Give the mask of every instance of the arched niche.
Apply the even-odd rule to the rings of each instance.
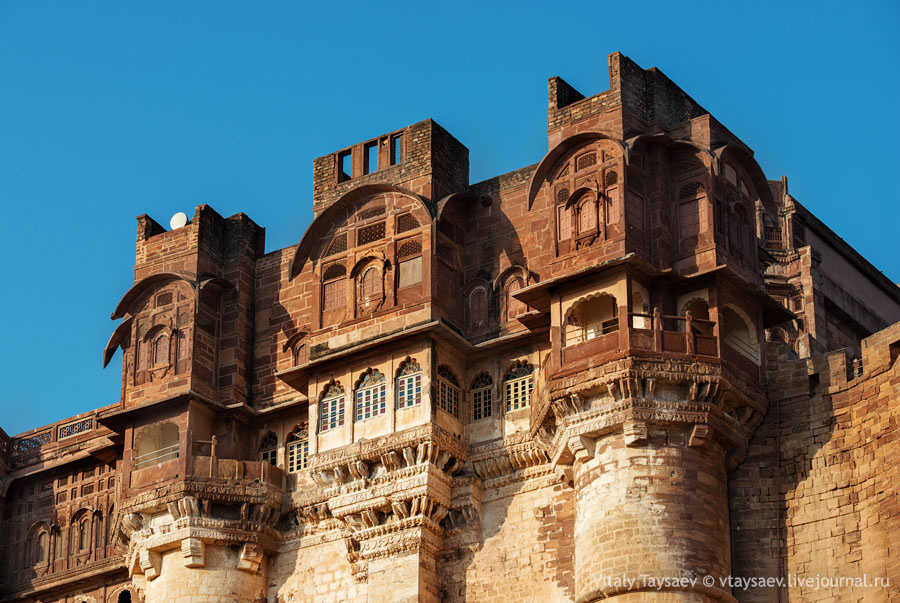
[[[174,423],[167,421],[145,427],[136,435],[132,458],[132,470],[138,470],[178,458],[180,453],[180,435],[178,426]]]

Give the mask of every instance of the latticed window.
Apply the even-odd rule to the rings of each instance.
[[[320,402],[320,432],[324,432],[329,431],[344,425],[345,403],[344,389],[339,383],[332,383],[324,392]]]
[[[308,435],[308,424],[304,422],[296,427],[288,437],[287,442],[287,468],[288,472],[296,472],[307,469],[309,440]]]
[[[558,240],[563,241],[571,238],[572,234],[571,213],[569,209],[561,205],[558,209]]]
[[[579,171],[595,165],[597,162],[597,157],[595,152],[591,152],[582,155],[576,159],[576,171]]]
[[[448,367],[442,365],[438,367],[437,373],[438,379],[437,404],[440,409],[455,417],[459,416],[460,387],[457,379]]]
[[[360,299],[367,299],[378,296],[381,292],[380,281],[380,271],[375,267],[373,266],[365,270],[359,282],[359,295]]]
[[[160,335],[155,341],[153,348],[153,366],[168,364],[169,356],[169,338],[167,334]]]
[[[397,260],[415,255],[420,254],[422,250],[421,243],[418,239],[414,239],[406,241],[400,245],[397,251]]]
[[[356,392],[356,412],[355,417],[356,421],[361,421],[386,413],[386,381],[384,375],[377,370],[371,369],[363,375],[358,385]]]
[[[506,413],[523,408],[528,407],[530,403],[530,397],[533,390],[533,369],[529,363],[519,362],[512,366],[504,377],[504,384]]]
[[[579,218],[578,222],[579,226],[579,234],[585,234],[597,231],[597,211],[596,202],[592,199],[588,199],[579,206]]]
[[[37,542],[36,551],[36,563],[44,563],[48,560],[49,546],[49,536],[46,531],[42,531],[37,535],[36,544]]]
[[[359,228],[357,235],[357,244],[362,245],[376,241],[384,238],[385,234],[385,222],[380,222],[366,227]]]
[[[326,311],[338,309],[344,307],[346,303],[346,295],[345,293],[346,281],[343,277],[339,279],[325,283],[323,289],[323,309]]]
[[[488,373],[480,373],[473,381],[470,388],[472,403],[472,419],[475,421],[491,416],[492,412],[492,394],[493,384],[492,379]]]
[[[270,432],[262,439],[260,446],[260,461],[267,462],[273,466],[277,464],[277,437],[274,433]]]
[[[422,382],[422,374],[420,365],[414,360],[407,360],[400,367],[396,381],[397,401],[397,408],[407,408],[417,405],[421,402]]]
[[[85,550],[89,548],[90,544],[90,518],[84,518],[79,524],[79,545],[78,550]]]
[[[397,219],[397,228],[396,233],[400,233],[419,228],[420,225],[417,219],[409,213],[401,214]]]
[[[326,252],[326,256],[335,254],[343,252],[347,250],[347,235],[343,233],[334,236]]]

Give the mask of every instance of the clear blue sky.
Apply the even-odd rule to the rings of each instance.
[[[267,229],[267,250],[297,243],[311,218],[312,158],[431,116],[469,147],[473,182],[537,162],[546,151],[546,78],[559,74],[587,96],[608,88],[606,54],[620,50],[644,67],[657,66],[753,148],[769,179],[789,175],[791,192],[894,281],[900,281],[897,230],[900,218],[897,188],[900,91],[900,10],[896,2],[583,2],[410,2],[130,2],[0,1],[0,189],[3,269],[0,424],[10,435],[119,400],[121,355],[101,371],[101,351],[115,325],[108,316],[131,282],[137,214],[148,213],[165,225],[172,214],[207,202],[225,216],[242,211]]]

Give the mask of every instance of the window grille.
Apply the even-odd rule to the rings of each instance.
[[[397,408],[407,408],[417,405],[421,402],[422,382],[421,366],[414,360],[408,360],[400,368],[396,382],[397,384]]]
[[[160,293],[156,298],[156,304],[155,304],[157,308],[163,306],[171,304],[173,300],[173,294],[170,292]]]
[[[273,466],[277,464],[277,437],[274,433],[270,432],[262,439],[260,446],[260,461],[267,462]]]
[[[695,199],[681,204],[679,208],[679,221],[682,238],[699,234],[700,230],[700,220],[698,200]]]
[[[596,165],[597,161],[596,153],[592,152],[591,153],[587,153],[579,157],[576,161],[576,172],[590,167]]]
[[[572,234],[571,221],[571,213],[569,209],[565,207],[558,207],[558,224],[559,240],[562,241],[570,239]]]
[[[472,407],[472,419],[475,421],[485,418],[490,417],[492,413],[492,390],[493,386],[492,379],[487,373],[482,373],[473,380],[471,385]]]
[[[606,224],[614,224],[619,222],[620,218],[618,195],[618,187],[613,187],[606,190]]]
[[[686,199],[702,195],[705,191],[703,184],[698,182],[694,182],[686,185],[682,187],[679,193],[679,199]]]
[[[568,201],[569,195],[569,189],[564,187],[557,190],[557,204],[564,204]]]
[[[410,213],[405,213],[397,217],[397,233],[402,233],[407,231],[416,229],[420,227],[418,220]]]
[[[50,443],[51,439],[51,433],[48,431],[43,433],[32,436],[28,438],[17,440],[16,445],[16,452],[26,452],[40,448],[42,445]]]
[[[308,433],[308,423],[303,423],[297,426],[287,439],[287,471],[293,473],[306,469],[308,461],[308,446],[309,442]]]
[[[326,256],[332,255],[343,252],[347,250],[347,236],[345,232],[334,236],[326,252]]]
[[[437,406],[441,409],[455,417],[459,417],[459,408],[460,390],[458,381],[451,371],[446,366],[442,365],[438,369],[437,373],[438,377],[438,395]]]
[[[606,172],[605,181],[605,186],[609,187],[610,186],[614,186],[617,184],[618,180],[617,172],[613,171]]]
[[[397,260],[420,253],[422,252],[421,242],[417,239],[405,241],[398,249],[397,254]]]
[[[343,308],[346,304],[346,279],[341,278],[327,283],[325,283],[323,289],[323,307],[324,311],[328,311]]]
[[[579,234],[583,234],[592,232],[596,232],[597,226],[597,212],[596,201],[589,199],[581,204],[579,211]]]
[[[509,412],[523,408],[528,407],[530,403],[530,397],[533,390],[533,370],[530,364],[520,362],[511,368],[504,377],[504,384],[506,412]]]
[[[92,429],[93,427],[93,418],[87,418],[82,420],[59,427],[58,439],[64,439]]]
[[[356,391],[356,421],[360,421],[384,414],[386,411],[386,382],[383,374],[376,370],[370,370],[363,377]]]
[[[345,402],[344,391],[343,387],[338,384],[332,384],[326,390],[322,397],[320,404],[320,432],[324,432],[329,431],[344,425]]]
[[[378,269],[374,267],[369,267],[363,274],[360,280],[359,289],[359,297],[362,299],[367,299],[381,295],[380,278],[380,273]]]
[[[359,228],[357,235],[357,245],[363,245],[383,239],[385,236],[385,222],[380,222],[366,227]]]

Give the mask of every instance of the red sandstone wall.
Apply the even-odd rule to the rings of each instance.
[[[734,593],[741,602],[767,602],[775,600],[806,601],[889,601],[900,594],[900,559],[896,536],[900,531],[900,363],[896,359],[900,346],[900,323],[863,340],[863,375],[850,380],[842,351],[808,360],[791,360],[782,352],[772,366],[769,414],[757,431],[745,461],[730,477],[731,526],[735,576],[857,578],[867,576],[872,584],[869,588],[827,586],[820,588],[797,584],[778,589],[756,588]],[[891,579],[890,586],[874,586],[875,577]]]

